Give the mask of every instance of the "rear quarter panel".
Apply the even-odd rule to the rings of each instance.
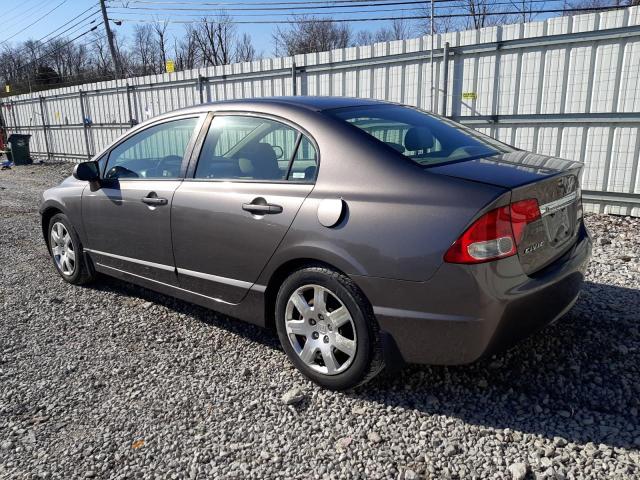
[[[509,202],[509,195],[506,189],[431,173],[398,156],[395,152],[363,133],[327,121],[313,132],[320,149],[320,164],[316,186],[302,206],[291,228],[261,277],[260,282],[267,282],[274,270],[287,261],[303,258],[319,260],[330,264],[349,274],[418,281],[424,281],[431,277],[442,263],[443,253],[474,218],[490,205],[496,205],[496,201]],[[323,227],[318,220],[317,211],[321,200],[342,198],[346,206],[342,221],[332,228]]]

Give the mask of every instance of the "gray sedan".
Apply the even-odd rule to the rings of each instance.
[[[72,284],[88,283],[100,272],[276,330],[284,350],[298,369],[313,381],[332,389],[346,389],[368,381],[390,363],[464,364],[499,350],[562,316],[577,301],[592,243],[583,222],[579,176],[582,164],[520,151],[445,119],[411,107],[362,99],[319,97],[293,97],[224,102],[199,106],[166,114],[133,128],[90,161],[77,165],[72,177],[44,193],[41,209],[43,234],[59,275]]]

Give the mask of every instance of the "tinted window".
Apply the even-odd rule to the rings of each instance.
[[[360,129],[421,165],[428,166],[452,161],[486,157],[515,149],[450,121],[441,119],[416,109],[393,105],[377,105],[362,107],[351,107],[333,110],[328,113]]]
[[[105,178],[179,178],[183,156],[199,118],[187,118],[163,123],[146,129],[134,135],[123,142],[111,151],[106,168]]]
[[[302,136],[299,146],[292,164],[288,179],[291,181],[308,182],[314,180],[317,172],[317,154],[315,148],[311,142],[307,137]]]
[[[212,121],[196,167],[195,178],[212,179],[273,180],[282,180],[286,179],[290,161],[293,156],[299,133],[294,129],[281,123],[268,119],[246,116],[217,116]]]

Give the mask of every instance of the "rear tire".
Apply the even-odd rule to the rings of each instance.
[[[48,247],[55,267],[59,275],[67,282],[76,285],[86,284],[94,279],[95,275],[94,271],[85,259],[82,245],[78,236],[67,216],[62,213],[58,213],[50,219],[48,227]]]
[[[345,390],[365,383],[377,375],[384,367],[379,329],[370,305],[360,290],[347,276],[325,267],[311,266],[292,273],[281,285],[276,300],[276,326],[281,344],[292,363],[308,378],[323,387],[335,390]]]

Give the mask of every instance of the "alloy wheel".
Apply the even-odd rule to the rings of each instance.
[[[288,301],[285,312],[285,326],[288,338],[295,352],[305,364],[317,372],[327,375],[336,375],[346,370],[351,364],[355,356],[357,345],[356,328],[352,317],[346,306],[327,288],[317,285],[304,285],[293,292]]]
[[[72,276],[76,267],[76,251],[70,234],[65,226],[62,222],[57,222],[52,225],[50,234],[52,255],[57,266],[61,273],[66,276]]]

